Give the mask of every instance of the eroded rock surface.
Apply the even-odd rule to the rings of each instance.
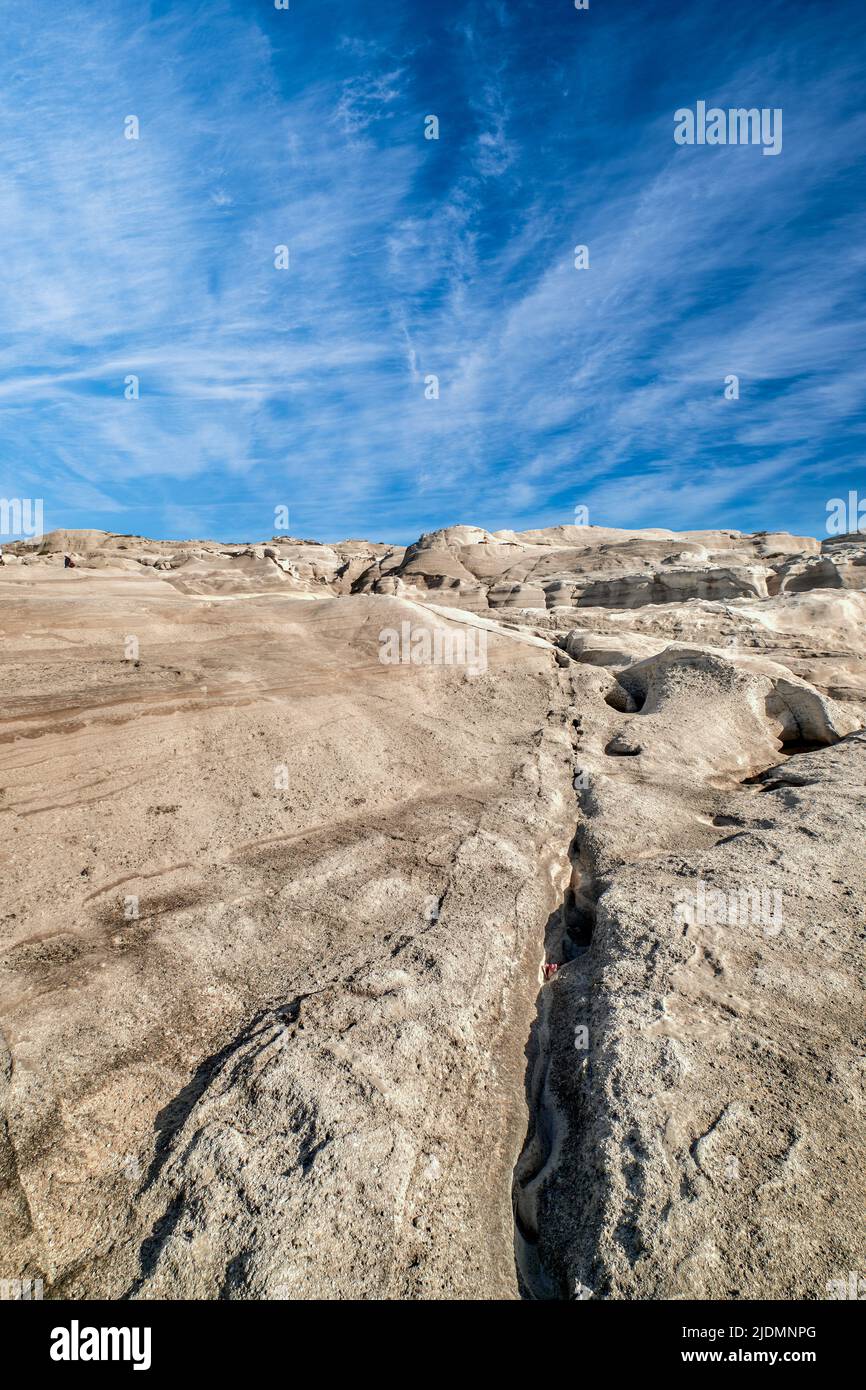
[[[0,920],[0,1273],[44,1278],[49,1297],[172,1298],[442,1297],[825,1298],[827,1281],[862,1268],[862,867],[866,809],[866,616],[861,537],[825,542],[775,534],[632,532],[566,527],[517,534],[464,526],[423,536],[412,546],[277,538],[235,546],[67,531],[5,549],[0,589],[4,698],[0,748],[3,896]],[[432,642],[383,661],[383,631],[404,639],[422,628]]]

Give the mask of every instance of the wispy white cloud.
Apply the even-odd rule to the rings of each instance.
[[[387,111],[398,99],[401,93],[400,81],[402,74],[400,68],[386,73],[369,72],[345,80],[335,111],[335,117],[347,134],[355,135],[364,131]]]

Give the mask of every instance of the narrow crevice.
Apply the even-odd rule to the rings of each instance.
[[[597,882],[589,875],[577,833],[568,852],[572,867],[572,882],[561,903],[549,917],[545,928],[543,980],[536,1001],[536,1014],[526,1046],[525,1094],[528,1118],[525,1140],[513,1172],[514,1255],[520,1296],[528,1300],[564,1300],[571,1297],[560,1274],[546,1265],[541,1234],[546,1183],[558,1167],[569,1124],[580,1123],[580,1114],[564,1115],[551,1083],[550,1062],[565,1016],[570,1015],[569,998],[573,982],[582,995],[588,983],[588,960],[595,925],[597,900],[606,885]]]

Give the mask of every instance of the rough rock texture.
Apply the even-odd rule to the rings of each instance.
[[[827,1281],[863,1268],[862,869],[866,806],[866,602],[861,537],[824,542],[775,534],[630,532],[570,527],[516,534],[454,526],[406,548],[355,540],[327,545],[284,538],[233,546],[66,531],[4,549],[0,596],[4,702],[0,743],[3,897],[0,906],[0,1277],[42,1276],[52,1298],[825,1297]],[[382,632],[407,629],[448,644],[484,638],[483,663],[382,662]]]
[[[547,1047],[537,1067],[535,1117],[516,1183],[519,1213],[526,1209],[521,1261],[527,1286],[537,1297],[826,1299],[829,1285],[863,1265],[863,936],[862,847],[866,838],[866,737],[854,734],[832,748],[792,758],[751,783],[715,796],[693,790],[692,816],[706,816],[703,849],[671,847],[628,863],[608,854],[596,825],[612,799],[604,791],[588,805],[575,845],[576,871],[594,921],[590,947],[561,968],[545,990],[541,1016]],[[695,890],[700,879],[711,892],[737,895],[737,919],[689,921],[674,914],[683,889]],[[765,915],[739,907],[743,888],[778,895]]]

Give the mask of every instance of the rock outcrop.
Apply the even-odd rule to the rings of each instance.
[[[51,1298],[826,1298],[828,1283],[862,1267],[862,861],[866,813],[866,608],[862,537],[818,541],[773,533],[622,531],[567,526],[514,534],[460,525],[402,546],[356,540],[325,544],[282,536],[234,545],[65,531],[5,548],[0,590],[5,701],[0,735],[3,901],[0,911],[0,1269],[5,1277],[41,1277]]]

